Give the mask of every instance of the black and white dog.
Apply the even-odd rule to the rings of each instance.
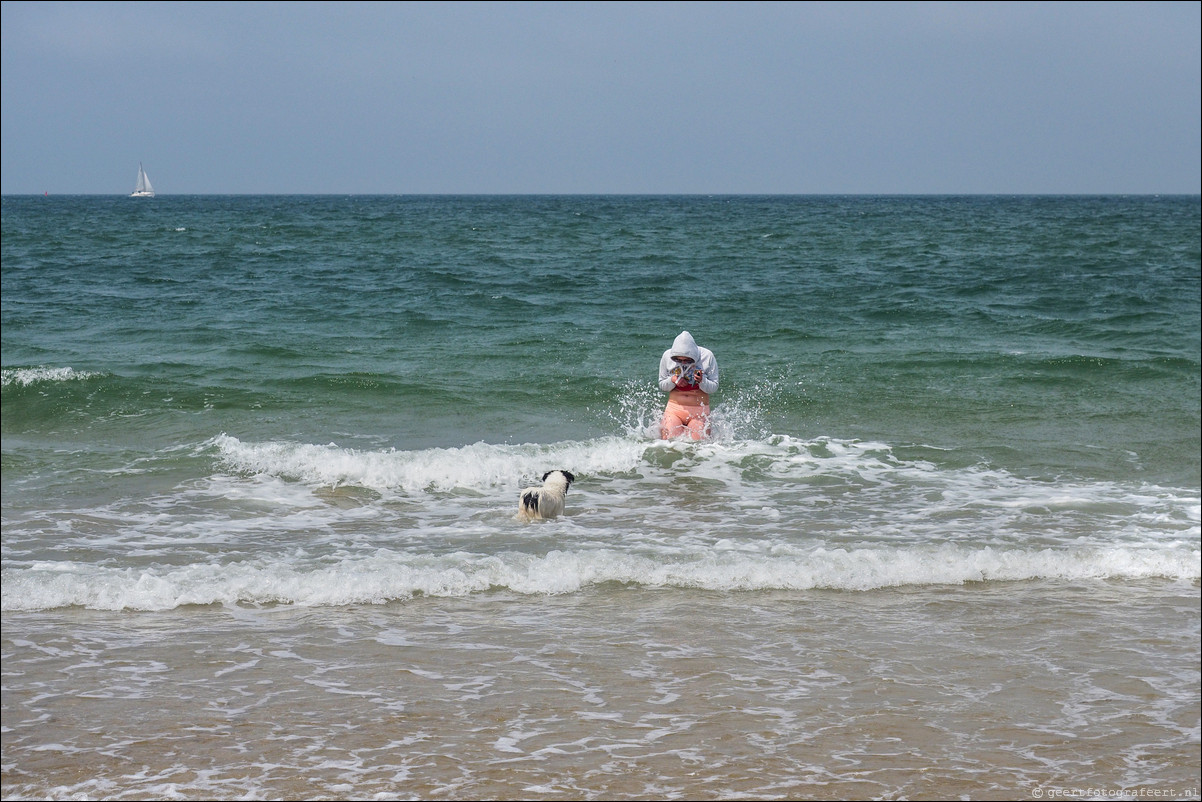
[[[546,472],[542,477],[543,485],[524,489],[521,493],[517,520],[530,521],[555,518],[564,511],[567,490],[575,478],[571,472],[560,470]]]

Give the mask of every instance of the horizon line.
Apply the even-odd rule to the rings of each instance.
[[[910,192],[899,191],[879,192],[416,192],[410,193],[388,192],[226,192],[156,193],[154,198],[142,198],[138,200],[150,200],[163,197],[1106,197],[1125,196],[1154,197],[1162,196],[1185,197],[1202,196],[1200,191],[1116,191],[1090,192]],[[54,193],[44,192],[0,192],[0,197],[132,197],[127,193],[68,192]]]

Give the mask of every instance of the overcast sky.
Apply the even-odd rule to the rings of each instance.
[[[142,161],[159,193],[637,193],[1198,193],[1202,191],[1201,2],[896,2],[628,2],[2,3],[0,190],[6,194],[129,194]]]

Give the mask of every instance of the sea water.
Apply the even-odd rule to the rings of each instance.
[[[1200,197],[448,197],[4,197],[2,201],[3,795],[6,799],[493,799],[1200,798]],[[721,377],[708,441],[658,441],[660,355],[684,329],[717,355]],[[575,473],[563,518],[529,525],[515,520],[518,493],[553,468]]]

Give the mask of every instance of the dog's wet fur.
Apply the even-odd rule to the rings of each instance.
[[[519,509],[516,517],[520,520],[528,521],[552,519],[563,513],[565,505],[565,499],[568,488],[576,478],[571,472],[563,470],[552,470],[542,476],[542,486],[525,488],[520,494]]]

